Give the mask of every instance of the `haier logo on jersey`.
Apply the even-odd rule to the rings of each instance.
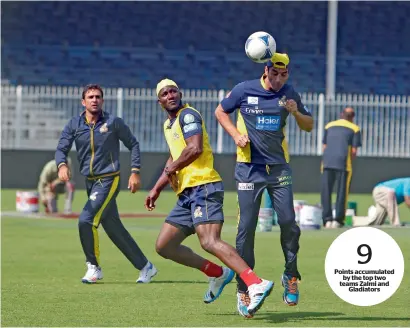
[[[273,131],[277,131],[280,129],[281,117],[279,116],[257,116],[256,119],[256,129],[259,130]]]

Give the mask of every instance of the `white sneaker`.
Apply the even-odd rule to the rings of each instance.
[[[248,287],[248,290],[250,299],[250,303],[248,307],[248,313],[252,316],[256,313],[263,304],[265,299],[269,296],[273,288],[274,284],[272,281],[267,281],[269,280],[262,279],[262,282],[258,284],[254,284]]]
[[[332,228],[340,228],[344,226],[337,221],[332,221]]]
[[[250,304],[250,299],[248,293],[243,293],[237,292],[237,309],[240,315],[246,318],[252,318],[253,316],[248,313],[248,307]]]
[[[332,221],[327,221],[325,225],[325,228],[332,228]]]
[[[204,296],[204,302],[208,304],[214,301],[219,297],[223,290],[226,285],[231,282],[235,274],[232,270],[226,267],[223,267],[223,272],[221,276],[219,277],[210,277],[209,280],[209,286]]]
[[[152,263],[148,261],[146,265],[140,272],[139,278],[135,281],[138,283],[149,283],[151,280],[157,273],[158,272],[156,268]]]
[[[90,262],[86,262],[88,269],[85,275],[82,279],[82,282],[92,284],[97,282],[97,280],[99,280],[103,279],[103,275],[101,267],[94,265],[93,266]]]

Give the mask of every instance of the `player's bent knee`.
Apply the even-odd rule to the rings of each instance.
[[[166,253],[167,255],[166,249],[157,244],[156,244],[155,248],[158,255],[159,255],[164,258],[167,258]]]
[[[93,221],[89,219],[88,219],[85,217],[83,217],[80,215],[78,223],[79,228],[92,226],[93,225]]]
[[[174,250],[169,245],[159,242],[157,242],[155,246],[155,247],[157,254],[166,259],[169,259],[170,257],[170,253]]]
[[[217,245],[219,240],[214,237],[206,236],[207,237],[202,237],[200,240],[201,248],[209,253],[214,254],[215,248]]]

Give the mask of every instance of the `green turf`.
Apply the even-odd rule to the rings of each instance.
[[[231,283],[215,303],[206,305],[201,301],[208,283],[201,272],[181,266],[161,258],[155,253],[154,244],[163,219],[123,219],[124,224],[147,255],[160,270],[152,285],[135,285],[138,273],[115,247],[100,227],[101,258],[105,279],[97,285],[82,285],[80,280],[85,271],[84,259],[79,241],[76,220],[58,219],[27,219],[2,217],[2,326],[311,326],[410,326],[410,279],[408,275],[410,262],[410,229],[385,229],[400,244],[405,260],[405,274],[400,288],[388,301],[372,307],[357,307],[344,302],[333,293],[326,281],[324,271],[324,260],[328,247],[342,230],[304,231],[301,238],[301,249],[299,255],[299,267],[303,277],[301,284],[301,303],[296,307],[288,307],[282,303],[279,279],[283,269],[283,255],[280,247],[278,231],[257,234],[256,254],[257,258],[256,271],[261,276],[273,279],[277,284],[263,307],[252,320],[245,320],[236,313],[235,283]],[[121,211],[142,211],[142,199],[145,193],[132,196],[122,191],[119,200]],[[15,210],[15,191],[2,192],[2,211]],[[227,220],[222,236],[233,245],[235,237],[235,220]],[[165,213],[176,199],[168,192],[158,204],[158,210]],[[234,215],[236,211],[234,194],[227,193],[226,214]],[[201,251],[195,235],[188,239],[186,244],[208,258],[213,258]],[[78,192],[75,204],[75,210],[80,210],[85,197]],[[311,200],[304,194],[303,199]]]
[[[143,191],[133,194],[127,191],[121,191],[117,201],[120,212],[145,212],[144,203],[147,192]],[[176,198],[175,193],[166,191],[161,194],[157,202],[157,207],[155,211],[159,213],[168,213],[175,204]],[[367,210],[373,203],[371,195],[365,194],[353,194],[349,195],[349,201],[358,202],[358,215],[367,215]],[[2,211],[15,211],[16,190],[2,190],[1,201],[1,207]],[[236,192],[225,192],[224,211],[227,216],[236,216],[237,212]],[[82,210],[86,198],[85,190],[77,190],[74,200],[73,209],[76,213]],[[316,204],[320,203],[320,195],[313,193],[296,193],[293,198],[305,200],[312,204]],[[410,222],[410,211],[403,203],[399,208],[401,221],[406,222]],[[60,196],[59,203],[59,208],[63,208],[64,204],[63,200]],[[334,202],[337,195],[333,195]]]

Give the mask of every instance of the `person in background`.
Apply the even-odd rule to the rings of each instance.
[[[392,226],[400,226],[400,221],[398,207],[400,204],[405,203],[408,208],[410,208],[410,177],[404,177],[390,180],[378,183],[373,189],[372,194],[375,204],[369,212],[368,217],[362,218],[364,217],[354,217],[355,222],[358,222],[359,218],[362,223],[361,225],[383,225],[388,217]]]
[[[329,123],[326,125],[323,138],[323,154],[321,172],[322,170],[321,185],[321,202],[323,210],[322,215],[323,223],[326,228],[335,228],[342,227],[344,224],[346,210],[352,175],[352,161],[356,156],[358,148],[361,147],[361,134],[359,126],[353,123],[355,113],[353,108],[347,107],[342,111],[340,119]],[[331,196],[335,182],[337,182],[337,194],[335,219],[333,218],[331,205],[332,201]]]
[[[58,174],[58,169],[55,160],[51,160],[44,166],[40,175],[38,185],[38,190],[41,204],[44,206],[46,213],[57,213],[58,211],[57,201],[60,194],[65,194],[65,199],[64,214],[70,214],[72,211],[72,204],[74,196],[75,187],[73,181],[63,181],[59,179]],[[67,162],[68,167],[71,167],[71,159],[68,157]]]

